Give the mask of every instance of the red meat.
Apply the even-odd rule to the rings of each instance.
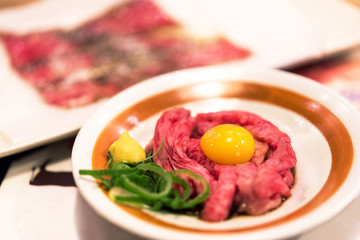
[[[137,0],[127,2],[115,7],[103,15],[70,31],[54,30],[23,35],[15,35],[8,33],[0,33],[12,65],[22,78],[32,84],[48,103],[64,107],[75,107],[90,103],[104,97],[109,97],[126,88],[149,77],[175,70],[186,68],[208,65],[247,57],[249,52],[221,38],[202,40],[196,39],[181,33],[181,26],[174,21],[150,0]]]
[[[238,166],[237,167],[239,176],[237,180],[238,193],[237,194],[234,201],[237,206],[237,212],[242,213],[242,212],[254,215],[262,214],[280,205],[282,201],[282,197],[288,197],[290,193],[289,187],[277,172],[263,165],[257,168],[253,163],[249,162]]]
[[[154,158],[155,162],[167,170],[186,168],[202,176],[210,183],[211,193],[201,212],[201,219],[208,221],[221,221],[229,217],[233,208],[237,213],[262,214],[280,205],[283,199],[290,196],[290,187],[293,182],[293,175],[290,169],[296,165],[296,157],[291,145],[290,138],[271,123],[254,114],[242,111],[226,111],[211,113],[199,114],[193,118],[187,109],[175,108],[164,113],[157,122],[153,141],[154,145],[154,151],[157,151],[162,140],[164,140],[164,150]],[[256,148],[255,153],[250,162],[238,165],[224,165],[218,164],[208,159],[202,151],[199,144],[200,138],[207,130],[217,125],[226,123],[238,124],[248,129],[253,135],[256,140]]]
[[[186,168],[202,176],[210,183],[214,180],[214,177],[209,173],[205,167],[192,159],[186,154],[190,139],[190,136],[195,126],[195,119],[191,117],[189,111],[182,109],[174,109],[173,111],[169,111],[164,113],[157,122],[156,129],[154,137],[154,152],[158,151],[162,140],[164,140],[164,146],[162,151],[158,155],[154,157],[154,162],[161,166],[167,170],[173,170]]]
[[[233,166],[228,166],[224,165],[216,164],[215,169],[217,171],[218,179],[211,184],[211,192],[209,197],[201,213],[201,219],[208,221],[220,221],[226,219],[228,216],[231,208],[233,204],[233,200],[235,196],[236,190],[236,182],[238,178],[238,174],[236,170]]]
[[[161,11],[161,9],[150,0],[139,0],[137,1],[132,1],[121,7],[116,8],[111,10],[103,16],[88,23],[83,26],[80,30],[85,30],[81,33],[86,33],[87,35],[92,36],[109,33],[109,32],[114,33],[121,34],[134,33],[148,30],[154,28],[159,28],[157,27],[176,25],[176,23],[171,18]]]

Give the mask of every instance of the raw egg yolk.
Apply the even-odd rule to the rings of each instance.
[[[200,146],[205,155],[211,160],[220,164],[226,164],[231,165],[244,163],[250,160],[254,153],[255,149],[255,143],[254,139],[250,133],[244,128],[238,125],[232,124],[223,124],[215,127],[207,131],[202,137],[200,142]]]

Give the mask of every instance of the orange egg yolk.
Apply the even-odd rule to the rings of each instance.
[[[211,160],[220,164],[225,164],[229,165],[238,164],[244,163],[249,161],[253,155],[255,150],[255,142],[253,136],[244,128],[238,125],[232,124],[223,124],[215,127],[207,131],[202,137],[200,142],[200,146],[205,155]]]

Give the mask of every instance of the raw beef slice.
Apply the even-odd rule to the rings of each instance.
[[[47,103],[63,107],[75,107],[87,104],[105,97],[109,97],[130,86],[149,77],[175,70],[220,63],[226,61],[241,59],[249,56],[249,51],[233,45],[223,38],[207,39],[197,39],[187,35],[183,32],[181,26],[163,12],[159,7],[149,0],[138,0],[127,2],[115,7],[103,15],[68,31],[56,29],[42,32],[36,32],[23,35],[17,35],[9,33],[0,33],[1,38],[8,53],[12,66],[20,76],[34,87]]]

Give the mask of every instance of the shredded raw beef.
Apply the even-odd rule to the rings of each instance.
[[[239,175],[236,183],[238,188],[238,192],[235,200],[238,205],[238,212],[243,212],[255,215],[261,214],[280,205],[282,201],[282,197],[288,197],[290,193],[289,186],[284,182],[279,173],[270,168],[265,165],[262,165],[257,168],[250,162],[237,166]]]
[[[238,176],[238,174],[235,167],[217,164],[216,163],[215,170],[217,171],[218,179],[211,184],[210,185],[211,189],[211,193],[201,213],[201,218],[207,221],[218,221],[226,219],[228,217],[230,209],[232,206],[236,191],[236,183]]]
[[[104,97],[109,97],[134,84],[145,79],[162,73],[185,68],[214,64],[226,61],[245,58],[250,52],[235,45],[222,38],[206,39],[197,39],[186,34],[182,31],[182,27],[150,0],[136,0],[127,2],[115,7],[103,15],[71,30],[52,30],[19,35],[8,33],[0,33],[1,38],[8,53],[12,66],[22,78],[32,84],[47,103],[64,107],[75,107],[90,103]]]
[[[204,166],[190,158],[186,153],[188,148],[191,134],[195,126],[195,119],[190,116],[190,112],[182,109],[174,109],[174,110],[166,112],[160,117],[155,128],[161,131],[155,131],[154,140],[154,152],[158,151],[162,140],[164,140],[163,150],[158,155],[154,157],[154,162],[161,166],[167,170],[181,169],[186,168],[202,176],[210,183],[215,179]]]
[[[285,198],[290,197],[290,188],[293,183],[293,174],[291,169],[296,163],[296,157],[291,144],[290,138],[273,124],[257,115],[243,111],[225,111],[199,114],[193,118],[188,110],[181,108],[176,108],[164,112],[156,124],[153,141],[154,151],[158,150],[163,139],[164,141],[164,149],[154,158],[155,162],[167,170],[186,168],[204,177],[209,183],[211,190],[210,196],[204,204],[200,217],[204,220],[213,222],[225,220],[232,214],[231,210],[235,208],[235,213],[245,213],[255,215],[262,214],[279,206]],[[207,158],[200,148],[200,137],[208,130],[213,127],[225,123],[237,124],[244,127],[254,136],[256,149],[252,159],[247,163],[235,165],[222,165],[214,162]]]

